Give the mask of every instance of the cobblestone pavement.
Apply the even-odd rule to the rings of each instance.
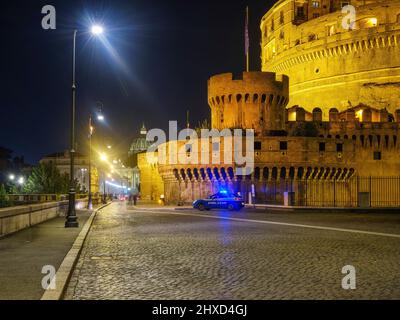
[[[399,234],[400,217],[393,215],[388,217],[377,215],[329,215],[325,224],[323,215],[291,214],[284,215],[250,212],[232,213],[219,211],[203,214],[192,211],[175,213],[161,210],[126,210],[124,203],[115,203],[99,213],[92,227],[66,293],[65,299],[400,299],[400,238],[340,231],[312,229],[297,226],[277,225],[256,222],[265,220],[292,223],[310,224]],[[341,286],[343,275],[341,271],[344,265],[353,265],[357,272],[357,290],[344,290]],[[215,217],[238,217],[253,221],[232,221]]]

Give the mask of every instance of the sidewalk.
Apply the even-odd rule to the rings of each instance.
[[[15,233],[0,240],[0,300],[40,300],[44,292],[41,285],[42,278],[46,275],[41,273],[43,265],[52,265],[57,270],[68,252],[71,248],[75,240],[91,213],[86,210],[78,210],[77,213],[79,224],[79,228],[72,228],[68,229],[64,228],[65,217],[58,217],[35,226]]]

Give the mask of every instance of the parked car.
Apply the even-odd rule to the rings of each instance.
[[[215,209],[227,209],[231,211],[236,210],[241,210],[245,205],[243,200],[241,196],[237,194],[233,194],[226,191],[221,191],[205,199],[199,199],[193,202],[193,208],[197,209],[201,211]]]

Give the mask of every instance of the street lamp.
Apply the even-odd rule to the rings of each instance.
[[[20,177],[18,180],[18,184],[23,185],[25,180],[24,177]]]
[[[15,175],[14,174],[10,174],[9,176],[9,180],[14,181],[15,177]]]
[[[75,150],[75,124],[76,102],[76,44],[77,30],[74,30],[73,37],[73,46],[72,69],[72,106],[71,115],[70,150],[70,180],[69,201],[68,208],[65,225],[66,228],[75,228],[79,227],[79,222],[78,224],[75,208],[75,197],[76,193],[75,188],[74,166]],[[91,29],[93,35],[99,35],[103,33],[104,29],[98,25],[94,25]]]

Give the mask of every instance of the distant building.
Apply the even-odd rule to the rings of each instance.
[[[0,184],[6,183],[9,175],[14,175],[27,176],[31,168],[30,164],[26,164],[23,156],[13,156],[13,151],[7,148],[0,147]]]
[[[132,186],[132,193],[134,194],[140,192],[140,181],[141,183],[140,175],[140,171],[138,165],[138,154],[139,154],[147,150],[150,145],[150,143],[146,140],[147,130],[144,124],[143,124],[138,135],[135,136],[132,142],[128,153],[129,159],[129,167],[133,168],[132,171],[133,171],[131,184]]]
[[[75,170],[74,175],[80,184],[85,190],[89,190],[89,160],[88,156],[82,154],[77,152],[75,155],[75,164],[74,168]],[[40,163],[52,163],[59,170],[61,174],[70,174],[70,155],[68,151],[50,154],[44,157],[40,161]],[[98,171],[95,165],[92,162],[92,193],[99,193],[99,180]]]

